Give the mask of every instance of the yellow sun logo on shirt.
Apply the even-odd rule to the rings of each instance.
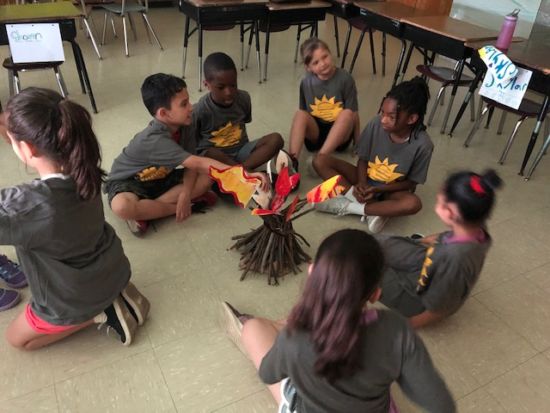
[[[424,261],[422,267],[418,281],[417,291],[423,291],[427,287],[429,280],[428,273],[428,269],[434,261],[430,258],[434,251],[434,247],[430,246],[426,251],[426,256]]]
[[[241,139],[242,133],[241,128],[239,124],[233,125],[232,122],[228,122],[228,123],[216,131],[211,132],[212,137],[208,140],[213,143],[215,147],[228,147],[233,146],[239,143]]]
[[[342,102],[335,102],[335,97],[328,99],[324,94],[321,100],[317,98],[314,99],[314,104],[310,105],[310,107],[312,110],[311,115],[327,122],[334,122],[339,114],[343,110],[342,106]]]
[[[377,155],[374,162],[368,162],[368,169],[367,174],[370,179],[387,184],[393,182],[404,175],[401,173],[395,172],[395,170],[398,166],[398,164],[389,164],[389,159],[386,157],[382,162]]]

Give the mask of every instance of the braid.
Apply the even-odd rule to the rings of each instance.
[[[393,98],[397,103],[397,116],[399,116],[400,111],[403,110],[410,114],[418,114],[418,119],[412,126],[411,135],[416,139],[418,133],[426,129],[424,123],[424,119],[427,109],[427,104],[430,97],[429,89],[425,81],[421,77],[417,76],[412,79],[396,85],[388,92],[384,98]]]

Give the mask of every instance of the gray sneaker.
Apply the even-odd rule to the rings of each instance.
[[[320,203],[315,204],[315,209],[321,212],[334,214],[338,216],[342,216],[350,214],[347,208],[351,202],[349,199],[344,196],[340,195],[339,196],[332,198]]]
[[[380,232],[383,228],[389,219],[388,217],[374,216],[368,216],[367,219],[368,229],[372,234],[376,234]]]

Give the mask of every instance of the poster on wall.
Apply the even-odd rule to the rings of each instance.
[[[14,63],[28,63],[58,61],[64,61],[65,59],[59,24],[57,23],[37,23],[35,24],[8,24],[6,27],[11,55]]]

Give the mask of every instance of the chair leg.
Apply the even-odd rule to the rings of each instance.
[[[494,106],[491,106],[487,119],[486,126],[485,124],[485,129],[488,129],[492,119],[494,112],[495,109]]]
[[[371,51],[371,56],[372,62],[373,74],[376,74],[376,69],[375,52],[374,47],[373,32],[371,28],[369,26],[368,30],[369,34],[369,38]]]
[[[82,19],[86,28],[89,37],[92,43],[97,56],[98,56],[99,60],[103,59],[102,58],[97,44],[95,38],[88,21],[87,17],[85,17]]]
[[[360,37],[357,44],[352,61],[350,66],[349,73],[352,74],[355,63],[362,45],[363,40],[364,38],[365,32],[364,29],[361,33]]]
[[[112,14],[110,15],[111,25],[114,37],[117,38],[118,38],[118,36],[117,34],[115,25],[113,16],[112,15]]]
[[[298,25],[297,32],[296,42],[294,58],[294,63],[297,63],[298,54],[299,46],[301,35],[301,25]]]
[[[143,14],[142,16],[142,20],[145,28],[145,30],[148,40],[149,44],[152,45],[151,35],[150,34],[147,24],[146,20],[143,18]]]
[[[499,160],[499,164],[503,164],[507,156],[519,129],[526,118],[525,116],[522,116],[518,121],[516,124],[512,133],[508,140],[503,152]]]
[[[14,83],[15,81],[13,73],[11,70],[8,70],[8,74],[9,92],[10,97],[14,95],[15,94]]]
[[[105,12],[104,17],[104,23],[102,31],[102,36],[101,45],[103,45],[105,44],[106,28],[107,24],[108,12]]]
[[[62,75],[61,71],[59,67],[54,67],[53,71],[54,70],[57,82],[61,92],[61,94],[65,99],[68,95],[68,93],[67,88]]]
[[[162,45],[152,26],[149,21],[146,13],[142,13],[143,18],[149,30],[156,42],[158,46],[161,50],[164,50]]]
[[[382,54],[381,52],[382,60],[382,76],[385,76],[386,68],[386,33],[384,32],[382,32]]]
[[[243,71],[244,71],[244,23],[241,22],[239,26],[240,31],[239,32],[240,36],[241,56],[241,60],[240,58],[241,63],[240,70]]]
[[[464,147],[468,147],[476,132],[478,130],[481,123],[484,117],[489,110],[490,109],[489,105],[486,105],[483,109],[480,115],[476,120],[465,142],[464,143]]]
[[[550,117],[547,116],[544,123],[544,136],[548,137],[549,135],[550,137]],[[543,151],[543,155],[546,155],[547,147],[546,145],[546,147]]]
[[[446,105],[445,104],[446,88],[446,86],[443,90],[440,102],[440,105],[442,106]]]
[[[254,23],[250,30],[248,42],[248,48],[245,65],[245,68],[248,69],[250,56],[252,45],[253,38],[255,29],[256,23]],[[258,35],[259,37],[259,32]]]
[[[427,125],[431,126],[433,119],[439,103],[445,91],[446,87],[442,86],[439,90],[435,101],[433,105],[429,115]]]
[[[497,135],[501,135],[503,131],[504,125],[506,120],[507,112],[503,110],[501,116],[498,127],[497,131]]]
[[[340,56],[340,51],[339,36],[338,27],[337,16],[333,14],[334,31],[336,47],[337,55],[338,59]]]
[[[470,98],[470,119],[472,122],[475,121],[476,117],[476,108],[475,97],[473,94]]]
[[[19,77],[17,71],[12,71],[14,82],[13,82],[15,94],[19,94],[21,90],[21,86]]]
[[[539,162],[540,162],[542,158],[546,153],[550,144],[550,135],[547,135],[543,144],[543,145],[534,160],[525,177],[526,181],[530,179]]]
[[[348,21],[348,28],[346,36],[346,39],[343,52],[342,53],[341,68],[345,68],[345,63],[348,52],[351,34],[352,28],[351,24]]]
[[[127,30],[126,15],[124,15],[122,16],[123,28],[124,39],[125,53],[126,57],[129,57],[128,41]]]

